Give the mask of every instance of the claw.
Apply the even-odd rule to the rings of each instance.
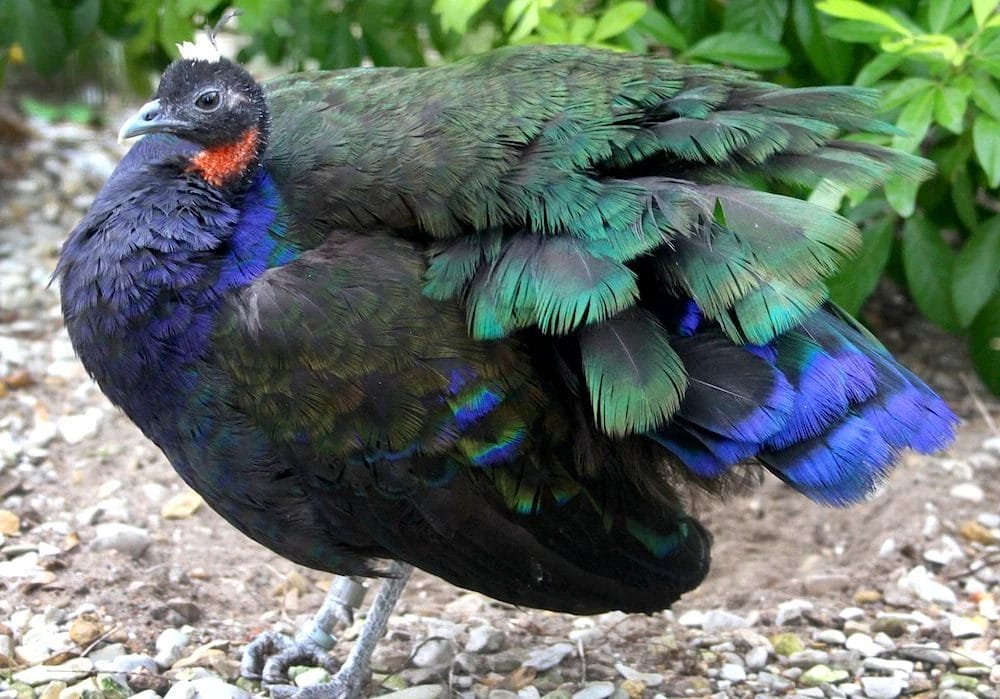
[[[274,699],[359,699],[370,678],[369,660],[377,642],[383,635],[390,614],[412,571],[412,565],[397,563],[397,577],[384,581],[374,602],[359,636],[343,665],[339,668],[328,652],[337,641],[329,631],[338,621],[346,625],[353,623],[353,611],[363,602],[365,587],[350,578],[336,578],[321,609],[310,623],[294,639],[276,632],[265,632],[252,641],[244,651],[241,663],[241,674],[250,679],[259,679]],[[306,665],[323,667],[334,675],[331,682],[299,689],[288,683],[287,671],[291,665]]]

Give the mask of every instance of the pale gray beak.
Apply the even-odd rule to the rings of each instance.
[[[153,132],[172,131],[187,126],[183,121],[169,119],[162,116],[159,100],[153,100],[142,106],[139,111],[122,125],[118,135],[118,140],[121,144],[127,139]]]

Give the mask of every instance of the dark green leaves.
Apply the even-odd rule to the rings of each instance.
[[[1000,214],[982,226],[965,244],[955,257],[952,287],[952,295],[958,323],[963,327],[968,327],[979,313],[1000,283]]]
[[[697,59],[749,69],[760,70],[769,70],[781,68],[790,62],[790,53],[777,42],[755,34],[735,32],[725,32],[706,37],[688,49],[683,55],[686,59]]]
[[[958,331],[959,324],[952,298],[951,289],[955,255],[942,238],[936,226],[919,213],[908,220],[904,226],[902,243],[903,265],[909,290],[921,312],[934,322],[947,330]]]
[[[893,241],[893,220],[885,216],[878,224],[867,227],[863,230],[863,241],[861,249],[851,264],[845,266],[843,270],[827,282],[833,300],[850,313],[857,314],[863,303],[873,291],[882,275],[889,257]]]
[[[996,394],[1000,394],[1000,292],[996,292],[980,312],[970,328],[970,333],[969,337],[971,354],[978,373],[988,388]]]
[[[987,176],[990,188],[996,188],[1000,183],[1000,122],[986,115],[980,115],[975,120],[972,132],[976,157]]]

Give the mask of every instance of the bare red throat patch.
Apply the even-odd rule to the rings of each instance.
[[[255,156],[259,138],[259,129],[254,127],[249,129],[235,142],[202,150],[193,157],[187,170],[199,173],[208,182],[216,187],[220,187],[240,174],[250,165]]]

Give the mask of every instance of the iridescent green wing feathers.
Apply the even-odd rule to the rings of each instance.
[[[869,117],[876,98],[870,91],[842,87],[786,89],[736,73],[566,47],[543,51],[509,49],[448,66],[415,71],[357,71],[327,76],[290,76],[268,85],[278,135],[269,166],[285,184],[289,206],[324,223],[371,230],[388,229],[432,241],[424,291],[430,298],[462,302],[473,338],[498,339],[532,326],[553,337],[579,334],[587,386],[597,422],[610,434],[641,432],[666,422],[683,395],[686,378],[661,324],[635,310],[645,283],[689,298],[736,343],[765,344],[818,309],[827,297],[821,280],[858,249],[860,237],[850,222],[820,207],[794,198],[747,189],[741,182],[767,180],[801,189],[824,179],[852,186],[871,186],[891,172],[919,178],[928,173],[922,160],[860,142],[838,140],[847,132],[891,133],[892,128]],[[644,325],[642,348],[610,340],[638,324]],[[627,358],[634,371],[610,371]]]

